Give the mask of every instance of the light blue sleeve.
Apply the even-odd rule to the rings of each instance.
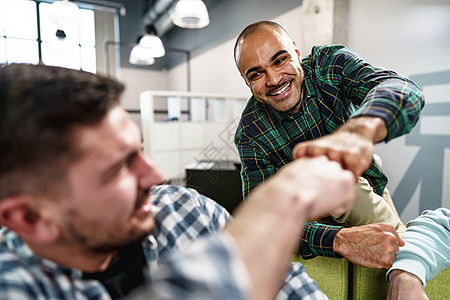
[[[443,270],[450,266],[450,210],[446,208],[441,208],[434,210],[426,210],[418,217],[407,224],[407,229],[402,237],[407,245],[400,248],[392,267],[387,273],[395,269],[400,269],[413,274],[419,277],[425,287],[426,283],[434,278]]]

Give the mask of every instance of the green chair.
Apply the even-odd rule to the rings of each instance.
[[[307,270],[309,276],[315,280],[322,291],[328,296],[330,300],[347,300],[349,296],[348,292],[349,278],[348,274],[349,272],[349,262],[345,259],[339,259],[327,257],[320,257],[320,256],[307,260],[303,260],[300,256],[296,256],[294,260],[303,264]]]
[[[388,284],[386,280],[386,269],[374,269],[362,267],[354,264],[345,259],[338,259],[326,257],[318,257],[308,260],[303,260],[301,256],[297,256],[293,259],[303,264],[306,268],[310,277],[316,281],[320,289],[328,296],[330,300],[385,300],[387,296]],[[435,300],[450,299],[450,268],[443,271],[434,279],[427,283],[425,291],[430,300]]]

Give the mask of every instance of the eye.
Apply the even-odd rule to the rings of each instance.
[[[124,163],[124,167],[130,168],[132,166],[136,159],[139,153],[137,151],[132,153],[125,159]]]
[[[262,73],[263,72],[255,72],[251,73],[248,77],[248,80],[251,81],[252,81],[258,78]]]
[[[112,166],[102,175],[101,179],[104,185],[105,184],[106,184],[116,180],[124,175],[128,174],[129,172],[133,167],[133,165],[139,157],[140,151],[136,150],[136,151],[132,152],[121,160]]]
[[[132,166],[134,162],[135,162],[138,155],[138,152],[133,152],[124,159],[117,166],[112,173],[114,177],[115,176],[118,176],[129,170]]]
[[[282,57],[278,58],[278,59],[274,61],[274,65],[278,66],[282,64],[282,63],[286,61],[287,58],[285,57]]]

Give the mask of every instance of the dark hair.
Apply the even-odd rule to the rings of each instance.
[[[251,24],[246,27],[240,34],[237,39],[235,43],[234,50],[234,58],[237,65],[236,56],[236,52],[240,41],[247,37],[249,35],[253,33],[258,29],[263,26],[268,26],[280,31],[280,32],[284,32],[287,34],[286,30],[279,24],[275,22],[266,20],[262,20],[264,21],[259,21]]]
[[[74,129],[80,126],[91,126],[99,123],[109,110],[119,103],[119,97],[124,88],[123,84],[112,79],[86,72],[69,69],[39,65],[19,64],[13,64],[0,68],[0,199],[20,193],[45,193],[53,191],[65,176],[67,166],[75,160],[79,154],[72,142]]]

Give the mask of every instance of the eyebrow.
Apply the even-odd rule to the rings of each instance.
[[[281,50],[276,53],[270,58],[270,62],[272,62],[274,61],[281,55],[288,52],[287,50]],[[262,67],[259,66],[251,68],[246,71],[245,75],[248,76],[249,73],[256,71]]]

